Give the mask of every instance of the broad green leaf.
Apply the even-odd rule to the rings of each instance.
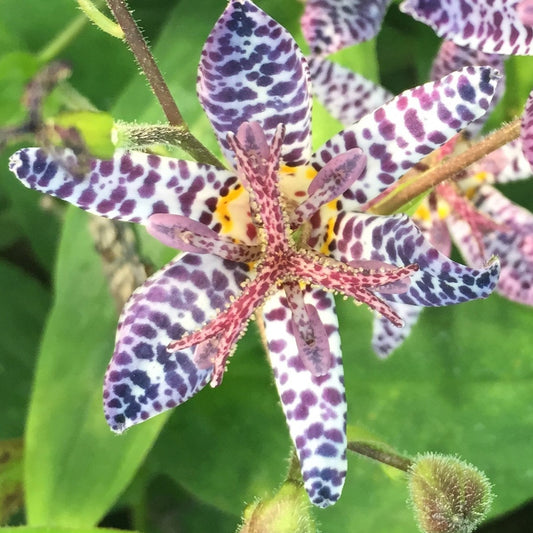
[[[102,411],[102,381],[106,365],[111,355],[117,318],[101,269],[101,264],[87,229],[87,214],[72,207],[66,217],[57,264],[55,301],[45,332],[37,368],[27,427],[25,477],[28,524],[33,525],[45,525],[57,527],[88,527],[97,523],[129,482],[148,451],[165,420],[163,416],[136,428],[119,437],[112,434],[105,422]]]
[[[241,514],[244,502],[251,502],[254,498],[267,496],[282,482],[288,466],[287,460],[290,454],[290,441],[269,366],[267,362],[255,327],[250,327],[249,334],[239,342],[239,348],[232,358],[222,384],[216,390],[207,387],[196,396],[175,409],[148,458],[147,467],[170,476],[200,499],[226,512],[237,515]]]
[[[55,258],[60,222],[56,212],[45,208],[43,202],[44,196],[38,192],[26,189],[14,176],[8,169],[8,157],[11,151],[0,154],[0,200],[9,207],[9,211],[12,216],[12,220],[30,244],[39,266],[48,275],[52,269]]]
[[[146,533],[162,533],[169,530],[168,524],[180,524],[180,530],[184,533],[205,533],[211,531],[218,533],[234,533],[240,520],[239,516],[225,513],[207,503],[197,499],[182,487],[173,482],[167,475],[155,476],[145,487],[145,500],[142,511],[140,524],[134,521],[135,528]]]
[[[38,70],[38,61],[34,56],[26,52],[18,51],[3,54],[0,58],[0,82],[2,89],[0,96],[0,125],[13,124],[20,123],[26,119],[27,111],[23,105],[21,99],[26,85],[31,78]]]
[[[124,533],[135,533],[134,531],[130,531],[95,527],[86,528],[78,529],[80,528],[60,527],[44,527],[23,526],[19,527],[5,527],[0,529],[1,533],[116,533],[120,531]]]
[[[23,471],[22,467],[23,453],[23,443],[22,439],[0,440],[0,524],[6,523],[10,517],[22,507],[23,503]]]
[[[0,323],[2,327],[2,334],[0,338],[0,415],[0,439],[19,437],[23,434],[28,400],[30,394],[34,363],[38,350],[40,338],[50,303],[50,295],[39,281],[4,260],[0,260],[0,290],[2,305],[0,305]]]
[[[531,354],[533,310],[507,301],[494,294],[487,300],[441,309],[426,310],[405,345],[385,361],[378,360],[370,350],[370,314],[364,309],[355,309],[350,302],[338,302],[349,408],[348,422],[369,429],[395,448],[410,455],[426,451],[454,454],[483,470],[494,485],[495,499],[491,516],[506,512],[530,498],[532,493],[531,435],[533,431],[533,360]],[[325,531],[348,531],[354,522],[361,531],[383,531],[401,533],[416,530],[410,508],[406,504],[407,490],[403,478],[391,479],[377,464],[350,454],[346,487],[339,503],[327,511],[318,511],[317,515]]]

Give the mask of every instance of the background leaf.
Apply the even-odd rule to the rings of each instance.
[[[113,349],[113,339],[117,318],[101,270],[101,264],[87,229],[87,214],[75,208],[70,208],[65,221],[57,263],[55,300],[45,332],[37,368],[26,433],[26,451],[25,480],[28,523],[32,525],[48,525],[56,527],[87,527],[97,523],[130,481],[165,421],[164,415],[131,430],[121,437],[114,436],[107,426],[103,417],[101,395],[103,375]]]
[[[0,406],[0,439],[20,437],[23,433],[28,401],[33,375],[33,368],[37,353],[41,334],[50,302],[49,294],[42,284],[28,274],[0,259],[0,294],[5,305],[0,306],[0,322],[3,332],[0,336]]]

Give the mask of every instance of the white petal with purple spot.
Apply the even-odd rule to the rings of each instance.
[[[203,49],[199,70],[197,91],[201,102],[209,118],[228,161],[233,162],[233,156],[226,139],[227,132],[236,133],[241,124],[248,121],[258,121],[270,142],[278,125],[283,123],[287,129],[281,156],[285,162],[295,166],[306,162],[310,152],[311,99],[309,93],[308,67],[294,40],[286,30],[249,0],[231,0],[210,34]]]
[[[335,156],[349,149],[357,147],[362,149],[367,158],[366,171],[342,197],[343,211],[358,211],[362,205],[376,197],[424,157],[440,146],[469,124],[473,120],[483,115],[489,107],[499,75],[488,67],[468,67],[460,71],[455,72],[436,82],[432,82],[404,92],[351,127],[344,130],[325,143],[312,157],[312,165],[318,169]]]
[[[264,321],[271,363],[282,405],[299,458],[305,487],[312,502],[319,507],[325,507],[334,503],[340,497],[347,469],[346,450],[346,404],[339,333],[332,295],[317,290],[306,294],[305,301],[316,308],[328,334],[328,339],[332,357],[331,367],[325,375],[315,376],[305,367],[298,353],[297,345],[292,332],[291,313],[285,298],[279,293],[271,298],[264,306]]]
[[[115,351],[106,374],[104,389],[104,407],[107,421],[114,431],[120,432],[159,413],[184,402],[207,384],[211,377],[212,369],[200,369],[193,362],[194,347],[177,352],[168,352],[167,345],[187,332],[193,331],[216,314],[217,310],[225,307],[231,297],[240,291],[241,283],[248,278],[246,266],[223,260],[217,257],[192,254],[184,254],[159,271],[136,290],[122,312],[117,332]]]
[[[372,112],[394,97],[389,91],[347,68],[328,60],[317,57],[312,57],[308,59],[312,85],[313,93],[332,116],[346,126],[352,125],[367,114]]]
[[[96,215],[129,222],[145,222],[153,213],[170,213],[188,217],[214,227],[219,223],[213,213],[220,198],[239,186],[234,173],[207,165],[137,152],[116,151],[112,160],[91,160],[89,172],[85,176],[77,177],[67,170],[58,160],[39,148],[24,148],[10,157],[10,168],[25,186],[60,198]],[[76,162],[75,156],[65,150],[65,161]]]
[[[459,45],[480,50],[487,53],[495,53],[509,55],[533,55],[533,27],[525,24],[521,19],[519,11],[520,0],[460,0],[405,0],[399,7],[403,12],[428,25],[441,37],[453,41]]]

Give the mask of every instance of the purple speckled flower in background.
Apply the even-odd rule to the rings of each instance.
[[[324,508],[339,498],[346,473],[346,404],[339,333],[332,291],[340,292],[366,303],[397,326],[403,322],[394,305],[441,306],[487,297],[496,285],[499,269],[497,261],[475,270],[453,262],[430,245],[413,222],[406,215],[376,216],[362,213],[363,206],[385,190],[414,165],[488,110],[498,77],[490,67],[471,67],[405,92],[343,130],[311,155],[311,103],[307,65],[290,34],[249,0],[231,0],[204,45],[199,69],[198,93],[231,169],[223,170],[208,165],[134,152],[117,152],[111,161],[94,160],[86,177],[75,177],[40,148],[23,149],[12,156],[10,168],[26,186],[57,196],[97,215],[144,224],[160,241],[186,251],[140,286],[123,310],[117,331],[116,348],[106,375],[104,397],[106,417],[112,429],[119,432],[187,400],[210,382],[220,384],[227,361],[252,314],[263,304],[262,318],[272,368],[290,431],[299,457],[305,486],[313,503]],[[65,160],[75,166],[74,155],[65,153]]]

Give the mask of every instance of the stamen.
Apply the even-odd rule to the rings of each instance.
[[[355,148],[335,157],[331,160],[322,168],[311,182],[308,189],[308,198],[294,210],[290,217],[290,224],[292,229],[299,227],[304,221],[309,219],[324,205],[337,198],[349,188],[361,175],[366,165],[366,158],[361,149]]]
[[[166,245],[183,251],[197,253],[210,253],[232,261],[241,262],[255,261],[260,257],[261,253],[260,247],[236,243],[226,238],[203,224],[180,215],[162,214],[151,215],[148,219],[146,227],[149,233]]]
[[[300,358],[305,367],[315,376],[320,376],[326,374],[330,369],[332,362],[332,357],[330,349],[326,330],[320,319],[318,312],[314,306],[305,304],[304,300],[304,296],[298,282],[284,283],[284,288],[289,306],[292,312],[292,318],[291,325],[298,349]]]

